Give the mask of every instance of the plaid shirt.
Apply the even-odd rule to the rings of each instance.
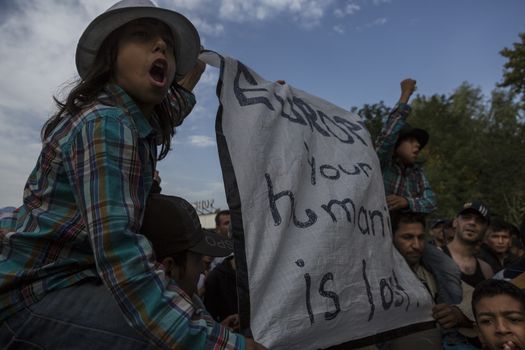
[[[376,141],[376,149],[381,165],[386,195],[396,195],[401,196],[407,199],[410,211],[424,213],[430,213],[436,210],[436,202],[434,194],[426,177],[421,167],[416,164],[410,165],[405,165],[396,159],[394,156],[395,147],[398,137],[400,131],[406,123],[406,119],[411,109],[409,105],[402,103],[398,103],[391,111],[385,124],[384,124],[380,135]]]
[[[151,246],[145,237],[139,234],[145,203],[151,187],[156,158],[155,132],[131,98],[117,85],[108,85],[96,104],[76,115],[63,119],[43,143],[43,148],[37,163],[26,184],[23,206],[14,213],[16,220],[7,217],[0,221],[0,322],[17,311],[39,300],[53,290],[69,287],[88,277],[99,277],[112,293],[128,323],[162,348],[212,349],[244,349],[245,340],[216,323],[199,308],[156,266]],[[190,112],[195,102],[193,94],[186,93],[185,115]]]

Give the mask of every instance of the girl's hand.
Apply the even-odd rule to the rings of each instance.
[[[230,329],[233,331],[237,331],[240,329],[239,314],[233,314],[223,319],[225,320],[221,321],[221,325]]]
[[[193,69],[189,72],[180,80],[177,83],[186,89],[190,91],[192,91],[195,86],[198,82],[206,67],[205,63],[199,59],[197,59],[197,61]]]
[[[260,344],[255,342],[252,338],[246,338],[246,350],[268,350],[267,348]]]

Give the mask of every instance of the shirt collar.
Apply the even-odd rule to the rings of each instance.
[[[107,84],[104,89],[106,96],[101,96],[100,100],[104,103],[111,105],[117,105],[124,109],[132,118],[138,130],[140,138],[145,138],[155,132],[148,120],[130,96],[119,86],[115,84]]]

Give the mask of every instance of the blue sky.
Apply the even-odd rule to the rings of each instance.
[[[399,83],[403,78],[412,77],[418,81],[418,94],[449,94],[464,81],[480,87],[487,96],[501,78],[504,60],[498,52],[518,40],[518,32],[525,32],[525,1],[521,0],[290,0],[162,0],[158,4],[180,11],[196,24],[205,47],[238,59],[269,80],[284,79],[290,84],[345,108],[382,101],[394,105],[399,94]],[[0,207],[21,204],[24,184],[38,156],[40,148],[39,132],[43,122],[54,112],[51,95],[59,93],[75,78],[74,51],[79,36],[91,19],[112,5],[114,1],[90,0],[63,1],[59,0],[8,0],[0,2],[0,158]],[[214,199],[215,208],[226,208],[214,134],[214,121],[217,105],[215,90],[217,71],[209,67],[196,89],[198,104],[194,111],[177,131],[172,152],[159,166],[164,192],[181,196],[191,201]]]

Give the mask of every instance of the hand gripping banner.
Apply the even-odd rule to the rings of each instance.
[[[379,163],[369,134],[361,120],[352,113],[289,85],[267,81],[237,60],[208,51],[201,55],[202,60],[221,69],[217,90],[220,103],[216,121],[217,140],[227,199],[231,212],[242,328],[252,333],[255,340],[272,349],[317,349],[342,344],[344,348],[352,348],[413,330],[427,328],[431,325],[431,296],[394,248]]]

